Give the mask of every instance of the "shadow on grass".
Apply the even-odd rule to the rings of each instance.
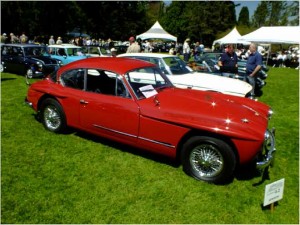
[[[178,159],[175,159],[139,148],[124,144],[114,141],[89,133],[75,129],[69,127],[64,134],[68,135],[73,134],[81,138],[95,142],[100,144],[105,145],[120,151],[128,153],[161,163],[171,166],[175,168],[179,168],[181,164]],[[236,169],[232,177],[226,181],[218,184],[219,185],[227,185],[233,182],[234,178],[240,181],[247,180],[251,180],[257,177],[261,177],[261,180],[258,182],[253,184],[253,186],[257,186],[263,184],[265,180],[269,180],[269,174],[267,169],[262,172],[258,171],[255,167],[255,164],[248,164],[250,165],[238,166]],[[36,114],[32,114],[39,123],[41,118]]]
[[[78,136],[85,139],[111,147],[121,151],[124,152],[130,153],[138,156],[161,163],[177,168],[180,166],[180,163],[175,159],[162,155],[156,153],[150,152],[146,150],[131,146],[116,142],[105,138],[81,131],[75,130],[73,130],[73,133]]]
[[[1,78],[1,82],[12,80],[16,80],[16,78]]]

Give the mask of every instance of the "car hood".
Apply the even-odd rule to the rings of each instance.
[[[262,136],[267,128],[268,122],[267,114],[270,107],[262,103],[249,99],[228,95],[207,91],[185,90],[177,88],[170,88],[159,91],[157,95],[139,101],[141,113],[142,116],[171,123],[215,133],[222,134],[236,138],[257,140],[263,138]]]
[[[246,82],[240,80],[214,75],[203,73],[194,72],[189,74],[179,75],[168,75],[168,77],[171,81],[176,87],[184,88],[188,87],[193,89],[204,90],[212,90],[223,93],[237,96],[241,96],[243,97],[252,90],[252,86]]]
[[[38,61],[44,64],[58,64],[57,60],[50,57],[44,56],[36,56],[32,57],[27,57],[32,60]]]

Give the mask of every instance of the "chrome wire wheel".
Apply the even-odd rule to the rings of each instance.
[[[33,70],[32,69],[28,69],[26,72],[26,75],[28,79],[32,79],[33,77]]]
[[[53,131],[57,130],[61,126],[62,122],[61,114],[57,111],[56,107],[52,105],[48,105],[44,110],[44,112],[43,116],[45,125],[49,130]]]
[[[224,167],[224,161],[223,157],[220,152],[214,145],[210,144],[201,144],[192,149],[189,160],[190,160],[190,164],[195,172],[199,174],[199,177],[206,178],[211,178],[216,176],[220,174],[222,171]]]

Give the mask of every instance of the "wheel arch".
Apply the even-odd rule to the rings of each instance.
[[[50,98],[51,99],[55,100],[61,105],[60,101],[59,100],[59,99],[52,95],[48,94],[44,94],[39,100],[37,106],[37,112],[38,116],[37,114],[39,120],[40,120],[41,108],[43,101]],[[66,118],[65,118],[66,120],[68,119]]]
[[[210,137],[219,139],[225,142],[230,146],[236,157],[237,163],[240,161],[240,158],[236,147],[233,142],[230,138],[220,134],[213,133],[213,132],[198,130],[191,130],[183,136],[180,141],[177,147],[176,154],[176,160],[181,163],[181,155],[183,148],[184,143],[189,139],[192,137],[197,136],[208,136]]]

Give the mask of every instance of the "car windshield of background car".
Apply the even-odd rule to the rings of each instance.
[[[125,77],[138,99],[145,99],[143,98],[153,96],[146,93],[149,92],[155,93],[154,89],[155,90],[158,90],[167,87],[171,87],[172,85],[166,76],[161,72],[159,68],[151,68],[147,67],[147,68],[138,69],[128,72]],[[142,88],[146,86],[150,87],[152,88]]]
[[[181,75],[189,73],[191,73],[194,71],[189,67],[187,66],[185,62],[178,57],[165,57],[163,59],[171,72],[172,75]]]

